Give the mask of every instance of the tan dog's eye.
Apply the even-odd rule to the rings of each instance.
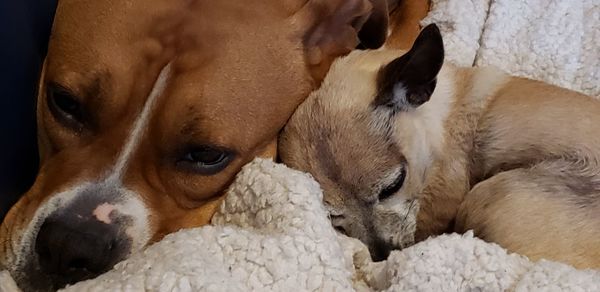
[[[199,146],[193,148],[185,153],[182,159],[178,160],[178,166],[184,170],[193,172],[204,175],[212,175],[218,173],[226,167],[232,159],[234,155],[229,151],[214,147],[208,146]]]
[[[390,197],[396,193],[402,187],[405,180],[406,174],[406,170],[403,168],[398,176],[394,181],[393,183],[383,189],[380,193],[378,197],[379,201],[382,201]]]
[[[50,110],[53,115],[59,122],[68,127],[77,130],[81,129],[83,122],[83,110],[81,105],[75,96],[69,93],[67,90],[60,86],[55,84],[49,84],[46,91],[47,103]]]

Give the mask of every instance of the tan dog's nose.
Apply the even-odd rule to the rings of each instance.
[[[120,236],[117,227],[112,224],[107,224],[95,218],[73,220],[75,216],[51,216],[45,220],[39,231],[35,244],[35,248],[42,270],[53,278],[55,288],[60,288],[67,284],[71,284],[76,282],[94,277],[110,269],[125,256],[130,244]]]
[[[340,215],[330,215],[332,225],[336,231],[347,236],[358,238],[368,243],[370,253],[372,260],[376,262],[386,260],[392,249],[381,240],[375,236],[372,236],[373,230],[367,228],[354,222],[342,214]]]

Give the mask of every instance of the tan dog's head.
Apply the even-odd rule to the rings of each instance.
[[[418,209],[418,197],[435,153],[441,151],[443,114],[448,108],[448,103],[432,94],[437,82],[437,75],[442,65],[444,53],[441,36],[436,26],[432,25],[423,30],[410,51],[405,54],[395,51],[377,51],[355,52],[335,62],[320,89],[312,93],[304,103],[300,105],[281,134],[279,152],[284,163],[312,174],[324,190],[324,201],[329,210],[333,225],[340,231],[361,240],[368,245],[374,260],[384,259],[391,249],[403,247],[412,242],[415,228],[415,214]]]
[[[36,183],[6,217],[0,233],[0,265],[8,268],[26,290],[51,289],[98,275],[135,251],[171,232],[208,223],[225,190],[242,166],[258,155],[273,155],[277,135],[293,111],[320,82],[334,58],[347,53],[358,44],[358,34],[361,28],[372,32],[360,40],[368,47],[380,47],[386,35],[387,13],[385,1],[353,0],[253,0],[249,1],[229,0],[209,1],[189,0],[60,0],[40,87],[38,103],[39,139],[42,164]]]

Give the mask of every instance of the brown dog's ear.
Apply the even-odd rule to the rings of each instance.
[[[315,79],[322,79],[328,70],[330,65],[336,57],[347,54],[359,45],[359,33],[363,46],[369,48],[376,48],[382,45],[386,38],[388,21],[387,15],[388,11],[386,0],[310,0],[295,14],[294,22],[310,29],[303,31],[303,41],[307,59]]]
[[[387,33],[389,22],[389,8],[388,1],[384,0],[370,0],[373,6],[371,15],[360,30],[358,35],[360,42],[359,49],[377,49],[383,45],[387,37]]]

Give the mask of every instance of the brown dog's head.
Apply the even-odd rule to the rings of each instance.
[[[333,225],[341,232],[359,239],[368,245],[372,257],[376,260],[385,259],[392,248],[401,248],[413,242],[415,228],[415,215],[419,207],[419,196],[428,172],[436,155],[442,152],[443,125],[449,106],[443,87],[440,94],[432,96],[444,54],[441,36],[436,26],[429,26],[422,31],[411,50],[405,54],[388,50],[356,52],[336,61],[319,89],[311,94],[293,115],[281,134],[279,151],[282,161],[291,167],[311,173],[323,188],[325,205],[328,207]]]
[[[243,165],[259,155],[272,155],[277,135],[298,104],[318,85],[334,58],[347,53],[358,44],[358,34],[361,28],[373,31],[362,40],[367,47],[380,47],[386,34],[387,11],[380,1],[358,0],[320,0],[250,1],[228,0],[210,1],[188,0],[60,0],[38,98],[38,121],[42,166],[34,186],[11,211],[3,223],[0,235],[0,265],[8,268],[26,290],[51,289],[98,275],[135,251],[171,232],[208,223],[226,188]]]

